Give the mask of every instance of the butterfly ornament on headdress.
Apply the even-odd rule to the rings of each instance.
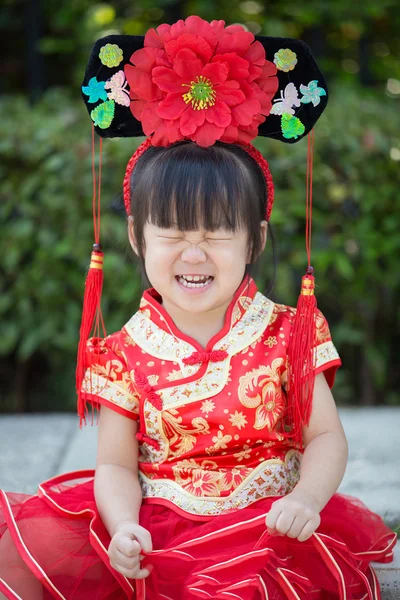
[[[217,141],[238,144],[253,157],[264,173],[267,188],[266,217],[269,221],[273,203],[273,183],[267,162],[250,142],[259,135],[294,144],[310,132],[326,106],[328,98],[325,81],[307,45],[303,41],[287,38],[255,36],[240,25],[226,26],[223,20],[208,22],[195,15],[170,25],[163,24],[147,32],[145,36],[111,35],[96,41],[90,56],[82,87],[82,95],[92,121],[92,128],[101,138],[147,136],[128,162],[124,183],[124,199],[128,215],[130,210],[130,176],[138,159],[149,146],[168,146],[186,139],[206,148]],[[310,412],[314,373],[312,365],[315,358],[312,350],[315,331],[315,308],[314,281],[310,264],[310,223],[307,219],[307,249],[309,265],[303,284],[288,352],[290,369],[288,388],[288,436],[301,441],[301,425],[307,422]],[[102,320],[100,306],[102,260],[103,256],[99,242],[99,200],[94,183],[95,243],[86,287],[77,366],[78,413],[85,420],[85,400],[81,390],[83,374],[85,345],[94,321],[98,330]],[[307,203],[311,198],[313,136],[309,134],[307,174]]]

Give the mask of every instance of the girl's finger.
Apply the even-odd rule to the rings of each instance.
[[[266,517],[266,525],[268,529],[274,530],[276,527],[276,523],[283,509],[279,507],[279,505],[276,501],[272,506]]]
[[[123,554],[128,557],[133,557],[139,555],[141,550],[141,547],[138,541],[130,539],[127,537],[120,537],[122,538],[116,541],[116,549]]]
[[[298,541],[302,542],[305,541],[310,538],[318,526],[318,523],[313,521],[308,521],[303,528],[297,537]]]
[[[141,569],[137,568],[133,569],[126,568],[120,565],[116,564],[112,562],[110,566],[123,575],[128,578],[135,579],[143,579],[147,577],[150,573],[150,569]]]
[[[287,533],[290,529],[296,518],[296,515],[293,515],[293,513],[289,513],[286,511],[287,512],[282,512],[279,516],[277,520],[275,528],[281,533],[285,535],[287,534]]]
[[[119,551],[118,550],[113,558],[115,560],[116,564],[123,566],[124,568],[131,569],[140,569],[140,563],[139,558],[138,556],[132,557],[128,557]]]
[[[291,526],[288,530],[286,534],[287,536],[291,538],[296,539],[305,526],[309,521],[306,519],[296,516]]]

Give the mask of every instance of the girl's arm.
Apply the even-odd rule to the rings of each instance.
[[[348,455],[348,445],[332,394],[323,373],[316,375],[312,409],[309,425],[303,429],[303,437],[305,449],[301,465],[300,480],[291,493],[274,502],[266,518],[267,529],[270,534],[286,535],[291,538],[296,538],[302,542],[308,540],[321,523],[320,512],[339,487],[345,471]]]
[[[103,522],[111,537],[127,522],[139,523],[139,512],[142,500],[142,494],[138,476],[138,443],[136,437],[137,423],[133,420],[122,415],[103,405],[100,411],[97,460],[94,484],[94,491],[97,508]]]
[[[305,448],[304,454],[302,459],[300,480],[292,493],[293,497],[300,494],[310,498],[318,513],[322,510],[329,500],[337,490],[344,476],[348,457],[348,444],[331,391],[326,381],[324,374],[320,373],[316,376],[312,409],[309,425],[303,429],[303,437]]]

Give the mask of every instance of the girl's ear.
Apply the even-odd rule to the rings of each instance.
[[[261,232],[261,238],[262,242],[261,247],[260,254],[264,251],[266,244],[268,232],[268,222],[264,220],[260,222]]]
[[[130,244],[134,252],[137,256],[139,256],[138,249],[134,233],[134,225],[133,218],[132,216],[128,216],[128,235]]]

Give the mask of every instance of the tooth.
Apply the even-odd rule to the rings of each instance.
[[[200,279],[200,277],[198,276],[194,276],[193,280],[195,281],[199,281]]]

